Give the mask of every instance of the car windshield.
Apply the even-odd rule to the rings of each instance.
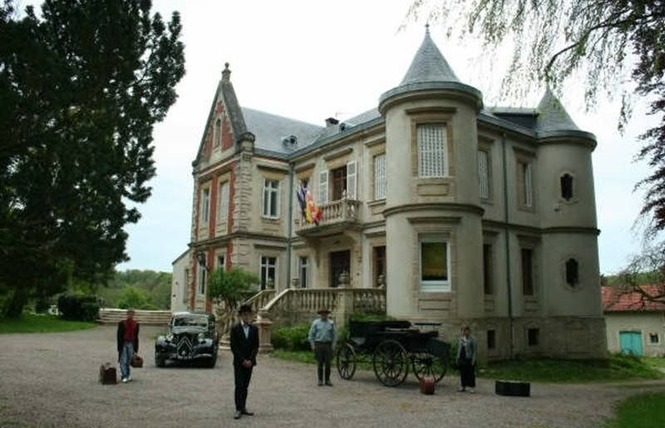
[[[208,320],[206,316],[202,316],[190,315],[192,316],[179,317],[174,320],[174,326],[178,327],[182,326],[186,326],[207,327],[208,325]]]

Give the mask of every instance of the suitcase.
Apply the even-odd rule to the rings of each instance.
[[[508,396],[513,396],[530,397],[530,382],[524,382],[508,380],[495,380],[495,392],[497,395]]]
[[[116,367],[112,366],[111,362],[108,362],[101,365],[99,371],[99,379],[100,383],[105,384],[117,384],[117,374]]]
[[[132,358],[130,362],[131,367],[137,368],[141,368],[143,367],[143,363],[144,361],[142,357],[137,354],[135,354]]]
[[[425,376],[427,377],[423,377],[420,381],[420,391],[421,393],[426,395],[430,395],[434,394],[435,390],[435,381],[433,377]]]

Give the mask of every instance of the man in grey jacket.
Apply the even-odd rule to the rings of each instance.
[[[309,333],[309,341],[313,352],[317,361],[317,373],[319,386],[325,385],[332,386],[330,379],[331,368],[331,364],[336,336],[335,326],[332,320],[329,320],[330,310],[326,309],[322,309],[318,311],[319,317],[312,322]]]

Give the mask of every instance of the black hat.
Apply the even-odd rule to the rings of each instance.
[[[244,304],[242,305],[241,305],[238,311],[239,314],[248,313],[252,313],[253,311],[252,306],[249,304]]]

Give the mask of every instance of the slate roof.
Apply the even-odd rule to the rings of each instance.
[[[537,124],[538,112],[536,108],[526,108],[504,107],[492,107],[484,111],[485,113],[508,121],[530,130],[534,130]]]
[[[536,127],[537,132],[566,131],[581,131],[568,114],[556,96],[555,96],[548,87],[537,108],[539,112]]]
[[[279,153],[287,153],[304,148],[314,143],[324,132],[327,128],[308,123],[248,108],[241,107],[241,109],[247,129],[255,135],[255,149]],[[291,137],[295,137],[294,141]]]
[[[616,287],[602,286],[602,301],[604,312],[619,312],[642,311],[665,311],[665,302],[655,302],[647,299],[644,295],[637,291]],[[646,285],[641,287],[649,296],[658,296],[663,294],[663,289],[653,285]]]
[[[427,25],[425,37],[400,85],[401,86],[415,83],[430,82],[460,82],[452,69],[431,38]]]

